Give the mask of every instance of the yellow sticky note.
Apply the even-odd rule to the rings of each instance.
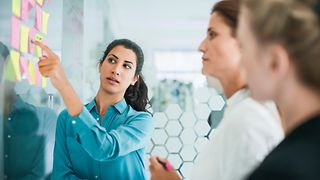
[[[41,57],[42,55],[42,51],[40,47],[39,46],[35,46],[35,56],[37,57]]]
[[[16,81],[14,68],[13,65],[12,61],[10,58],[7,63],[6,63],[4,75],[5,80],[10,81]]]
[[[34,62],[33,61],[29,61],[28,67],[29,75],[31,79],[30,84],[34,85],[36,83],[35,76],[35,69]]]
[[[37,3],[41,6],[43,6],[43,0],[36,0]]]
[[[20,51],[23,52],[27,53],[28,49],[28,40],[29,32],[29,28],[23,25],[22,24],[20,31]]]
[[[20,57],[20,53],[16,51],[12,50],[10,52],[10,59],[6,66],[5,73],[5,79],[10,81],[14,81],[16,80],[20,81],[21,79],[20,63],[19,62]]]
[[[21,15],[21,0],[12,0],[12,11],[15,16],[20,17]]]
[[[42,80],[42,88],[46,88],[47,84],[47,79],[46,78],[42,76],[41,78]]]
[[[43,11],[42,14],[42,32],[45,34],[47,34],[47,28],[48,24],[49,14]]]

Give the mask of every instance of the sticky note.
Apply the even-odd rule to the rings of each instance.
[[[42,6],[43,6],[43,0],[36,0],[39,5]]]
[[[23,52],[27,53],[28,49],[28,42],[29,32],[29,28],[27,26],[21,25],[20,32],[20,51]]]
[[[29,5],[33,7],[35,4],[35,0],[27,0],[29,1]]]
[[[40,8],[37,4],[36,6],[36,10],[35,23],[35,28],[40,31],[43,29],[41,29],[42,27],[42,11],[41,6]]]
[[[7,62],[5,66],[4,75],[4,79],[8,81],[16,81],[15,73],[13,65],[11,58],[7,61]]]
[[[28,45],[29,49],[29,51],[27,51],[31,54],[34,54],[34,47],[35,49],[33,42],[32,44],[31,40],[34,40],[37,33],[37,31],[33,28],[32,27],[29,31],[29,36],[28,43],[29,47]]]
[[[10,52],[10,59],[7,66],[8,66],[6,70],[10,71],[12,72],[6,72],[5,76],[8,77],[5,79],[10,80],[19,80],[20,82],[21,78],[20,63],[19,64],[20,53],[16,51],[12,50]]]
[[[42,77],[42,88],[46,88],[47,84],[47,79],[46,78],[42,76],[41,79]]]
[[[20,17],[21,15],[21,0],[12,0],[12,12],[15,16]]]
[[[19,50],[20,46],[20,21],[17,17],[13,16],[12,15],[11,24],[12,22],[11,27],[11,44],[12,48],[16,48],[14,49]]]
[[[43,36],[39,34],[36,34],[35,36],[35,40],[42,42],[41,41],[43,40]]]
[[[28,70],[31,81],[29,82],[32,86],[33,85],[36,83],[35,76],[35,66],[33,61],[29,61],[28,66]]]
[[[43,11],[42,14],[42,32],[45,34],[47,34],[47,28],[48,24],[49,14]]]
[[[21,8],[21,20],[25,20],[28,19],[28,16],[30,8],[29,4],[29,0],[22,0],[21,3],[22,3]]]
[[[28,65],[28,61],[25,57],[21,56],[20,57],[20,64],[22,73],[28,80],[29,84],[32,84],[32,79],[29,73]]]
[[[35,68],[35,77],[36,83],[40,88],[42,81],[41,76],[38,65],[36,63]]]

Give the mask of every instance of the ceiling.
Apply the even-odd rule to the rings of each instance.
[[[173,50],[171,49],[195,50],[205,34],[211,8],[216,1],[204,0],[194,1],[196,0],[157,0],[159,1],[151,0],[137,0],[133,1],[125,0],[109,0],[110,20],[111,21],[115,31],[115,36],[124,36],[130,38],[136,39],[146,45],[155,49],[164,49]]]

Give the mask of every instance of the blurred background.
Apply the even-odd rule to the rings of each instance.
[[[216,1],[168,0],[157,1],[151,0],[79,0],[73,1],[51,0],[0,0],[0,40],[2,44],[1,53],[1,76],[0,113],[1,122],[0,163],[0,174],[4,179],[13,178],[28,179],[27,173],[37,170],[39,179],[50,178],[50,173],[52,169],[52,156],[56,117],[64,108],[63,102],[48,80],[38,75],[36,66],[38,53],[36,49],[32,50],[29,43],[22,45],[24,37],[28,42],[31,36],[37,36],[57,53],[60,57],[68,77],[76,91],[84,103],[88,102],[95,96],[99,86],[98,61],[102,56],[107,45],[113,40],[119,38],[128,38],[138,43],[142,48],[145,54],[145,61],[143,74],[149,88],[149,94],[152,104],[150,110],[154,115],[156,129],[147,149],[148,156],[153,155],[159,155],[169,159],[178,170],[182,178],[188,179],[190,171],[199,154],[209,138],[213,138],[214,129],[218,124],[222,116],[225,103],[225,99],[216,81],[201,74],[202,61],[201,55],[197,50],[199,44],[205,36],[211,8]],[[27,159],[24,155],[29,152],[33,152]],[[21,40],[14,39],[17,34]]]

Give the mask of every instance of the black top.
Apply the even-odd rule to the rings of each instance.
[[[307,121],[303,124],[298,127],[291,133],[271,152],[257,169],[249,176],[248,180],[279,179],[283,180],[285,179],[296,180],[300,179],[307,180],[320,179],[320,114],[319,116],[314,117]]]

